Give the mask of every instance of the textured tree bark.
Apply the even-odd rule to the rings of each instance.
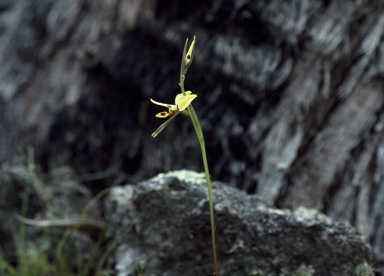
[[[141,180],[162,171],[183,168],[202,170],[198,145],[188,120],[179,118],[154,140],[149,135],[162,122],[152,117],[159,110],[149,105],[149,98],[171,103],[178,90],[178,69],[185,37],[198,35],[194,62],[187,75],[186,88],[198,94],[195,107],[202,122],[213,179],[224,181],[250,193],[257,193],[271,203],[283,208],[301,206],[314,207],[340,220],[348,220],[367,236],[373,247],[378,269],[384,263],[384,216],[381,209],[384,201],[384,5],[381,0],[341,1],[300,0],[288,1],[236,1],[74,0],[0,1],[0,162],[6,162],[28,145],[35,146],[39,165],[46,171],[65,164],[71,164],[91,187]]]

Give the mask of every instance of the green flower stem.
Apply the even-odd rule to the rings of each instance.
[[[190,104],[187,109],[199,140],[202,156],[204,167],[206,178],[208,191],[209,207],[210,213],[211,233],[212,247],[214,263],[214,271],[216,276],[218,276],[216,247],[215,236],[215,232],[214,213],[213,204],[212,189],[211,185],[209,169],[208,165],[204,139],[202,130],[197,116],[192,104]]]
[[[208,192],[209,206],[210,215],[211,233],[212,247],[214,264],[214,268],[215,276],[218,276],[218,266],[216,249],[215,234],[214,210],[213,206],[213,202],[212,189],[209,170],[205,146],[205,142],[202,130],[196,113],[191,103],[187,109],[188,112],[195,130],[196,134],[198,138],[201,150],[203,162],[207,185]],[[185,77],[181,72],[180,77],[180,83],[179,83],[182,93],[185,95],[184,83]]]
[[[202,156],[208,191],[209,207],[210,214],[211,234],[212,246],[214,265],[214,275],[218,276],[218,266],[216,250],[215,233],[214,213],[212,191],[210,176],[207,158],[203,133],[196,113],[191,103],[197,96],[190,91],[186,92],[184,86],[185,76],[193,60],[196,37],[194,35],[191,45],[187,51],[188,39],[186,40],[184,48],[180,71],[180,80],[179,84],[182,94],[183,95],[178,94],[175,99],[175,105],[161,103],[151,99],[151,102],[157,105],[163,106],[168,108],[168,110],[157,114],[156,117],[164,118],[172,115],[173,116],[155,130],[155,132],[151,135],[154,139],[163,129],[165,129],[176,116],[181,113],[190,117],[199,141]]]
[[[215,234],[214,212],[213,203],[212,189],[205,146],[205,142],[202,130],[196,113],[191,103],[187,108],[187,112],[191,120],[198,138],[201,150],[208,191],[209,207],[210,214],[211,234],[212,246],[214,265],[214,275],[218,276],[218,266],[216,249]],[[179,85],[181,89],[182,94],[186,95],[184,86],[185,76],[193,60],[193,56],[195,44],[196,37],[194,35],[192,43],[188,51],[187,50],[188,43],[188,39],[186,40],[184,48],[181,66],[180,73],[180,80]]]

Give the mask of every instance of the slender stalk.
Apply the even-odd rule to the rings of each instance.
[[[160,126],[152,135],[154,139],[164,128],[168,126],[171,121],[175,118],[177,114],[182,113],[190,117],[200,144],[203,162],[207,185],[208,192],[209,206],[210,215],[211,235],[214,266],[214,275],[219,276],[218,271],[218,266],[216,249],[215,232],[214,213],[213,202],[212,189],[209,170],[207,158],[203,133],[198,118],[194,109],[191,103],[192,100],[188,102],[188,106],[185,110],[185,106],[179,108],[177,99],[181,95],[178,95],[175,100],[176,107],[177,111],[173,116]],[[183,96],[186,96],[187,94],[184,87],[185,76],[193,60],[194,49],[196,37],[194,36],[193,40],[188,50],[187,49],[188,43],[188,39],[186,40],[184,48],[180,71],[180,80],[179,85]],[[167,107],[171,110],[169,106],[173,106],[171,105],[164,104],[151,100],[153,103]],[[186,103],[185,102],[180,104],[182,105]],[[190,91],[187,93],[191,93]]]
[[[215,231],[214,214],[213,204],[212,189],[211,185],[209,169],[208,165],[204,139],[202,130],[197,116],[191,103],[187,109],[190,115],[191,120],[195,129],[199,142],[201,150],[204,168],[205,173],[206,177],[208,191],[209,207],[210,214],[211,232],[212,247],[214,264],[214,271],[216,276],[218,276],[217,254],[216,253]]]
[[[202,130],[196,113],[191,103],[187,109],[199,141],[200,146],[202,155],[203,162],[207,185],[208,192],[209,206],[210,215],[211,233],[212,247],[214,266],[214,275],[218,276],[218,266],[216,249],[215,232],[214,213],[213,202],[212,189],[208,164],[205,146],[205,142]],[[182,62],[179,85],[181,89],[181,91],[185,96],[185,90],[184,85],[185,75],[187,71],[188,67],[185,67],[184,63]],[[185,57],[186,48],[188,43],[187,39],[184,49],[183,57]],[[193,58],[193,55],[190,57]]]

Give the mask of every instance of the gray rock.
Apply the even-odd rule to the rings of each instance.
[[[337,222],[315,210],[304,208],[299,208],[293,211],[276,209],[268,206],[258,197],[246,194],[223,183],[213,182],[213,189],[217,245],[220,275],[373,275],[368,264],[371,260],[371,249],[363,237],[357,233],[355,229],[347,223]],[[119,275],[134,275],[139,267],[143,269],[145,275],[213,275],[210,233],[209,212],[206,187],[204,183],[204,175],[189,171],[178,171],[160,175],[136,185],[127,185],[123,187],[115,187],[105,201],[106,223],[106,235],[117,240],[118,244],[115,253],[110,256],[109,263],[113,264]]]

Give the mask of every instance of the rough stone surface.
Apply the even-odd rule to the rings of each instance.
[[[213,186],[216,217],[217,248],[221,275],[353,275],[358,267],[371,260],[370,248],[362,236],[349,224],[336,222],[325,215],[313,209],[299,208],[293,211],[275,209],[267,206],[256,196],[248,195],[221,182],[214,182]],[[137,184],[113,188],[105,203],[106,219],[106,233],[108,237],[121,239],[117,246],[115,254],[109,259],[120,275],[133,275],[139,265],[146,275],[212,275],[212,264],[209,215],[206,188],[203,175],[188,171],[180,171],[166,174],[161,174],[149,180]]]

